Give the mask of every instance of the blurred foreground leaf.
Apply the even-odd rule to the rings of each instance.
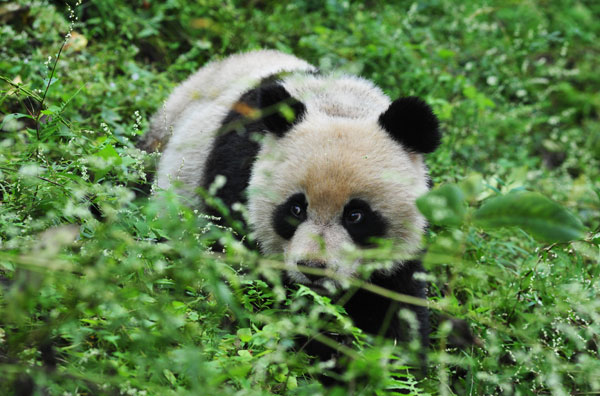
[[[584,233],[584,228],[581,222],[561,205],[538,193],[530,192],[516,192],[490,199],[474,213],[475,224],[483,228],[492,228],[512,226],[520,227],[538,239],[550,242],[565,242],[582,238]]]
[[[460,188],[455,185],[447,184],[433,190],[417,199],[416,203],[418,208],[421,212],[431,223],[440,225],[455,226],[459,226],[462,224],[465,212],[465,198],[463,193]]]

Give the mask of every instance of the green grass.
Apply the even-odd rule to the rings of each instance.
[[[593,1],[430,1],[426,2],[264,1],[141,1],[133,3],[109,0],[66,6],[59,2],[12,2],[0,4],[0,349],[0,394],[119,394],[144,395],[183,394],[384,394],[391,380],[415,394],[467,395],[600,394],[600,265],[600,5]],[[425,376],[407,367],[416,365],[415,345],[397,346],[365,336],[351,326],[340,307],[306,289],[286,291],[279,281],[280,261],[244,249],[228,231],[211,225],[209,217],[180,205],[169,192],[160,201],[146,198],[156,157],[137,150],[134,143],[147,128],[148,120],[177,83],[211,59],[258,47],[275,48],[298,55],[325,70],[341,70],[370,78],[391,96],[420,95],[430,102],[443,123],[443,147],[426,159],[438,188],[419,205],[432,221],[424,262],[429,274],[433,331]],[[321,330],[347,333],[344,345],[325,337],[346,360],[345,389],[323,389],[314,376],[329,369],[312,361],[295,346],[300,336],[314,336]],[[217,240],[228,246],[220,255],[208,249]],[[384,246],[372,255],[384,260],[390,249]]]

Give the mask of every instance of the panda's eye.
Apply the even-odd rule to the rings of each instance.
[[[299,192],[292,195],[284,202],[278,205],[275,209],[272,215],[272,225],[274,230],[278,235],[287,240],[291,239],[299,225],[307,219],[307,212],[308,204],[305,195]]]
[[[385,237],[388,226],[387,222],[380,212],[372,209],[369,203],[359,198],[354,198],[346,204],[343,212],[341,222],[343,226],[349,234],[353,241],[359,245],[367,247],[373,245],[373,238]]]
[[[356,209],[351,211],[346,215],[346,219],[345,219],[348,224],[356,224],[360,223],[363,219],[364,218],[364,214],[362,210],[361,210]]]
[[[297,218],[301,218],[304,210],[302,206],[298,204],[292,204],[290,207],[290,212],[293,216]]]

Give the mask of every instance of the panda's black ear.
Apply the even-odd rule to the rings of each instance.
[[[439,122],[432,110],[423,100],[417,97],[403,97],[394,101],[385,112],[380,115],[378,122],[394,139],[408,149],[420,153],[429,153],[434,151],[439,146],[441,138],[441,134],[439,130]]]
[[[263,123],[268,130],[280,137],[284,135],[296,122],[300,120],[306,111],[306,108],[304,104],[291,96],[285,88],[279,82],[269,82],[260,86],[257,93],[259,109],[262,111],[261,118]]]

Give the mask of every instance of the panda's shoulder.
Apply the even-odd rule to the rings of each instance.
[[[311,73],[301,72],[292,74],[282,79],[281,83],[286,90],[305,105],[309,113],[317,113],[333,117],[341,117],[354,119],[369,118],[375,117],[382,113],[390,105],[390,99],[382,90],[370,81],[361,77],[337,73]]]

